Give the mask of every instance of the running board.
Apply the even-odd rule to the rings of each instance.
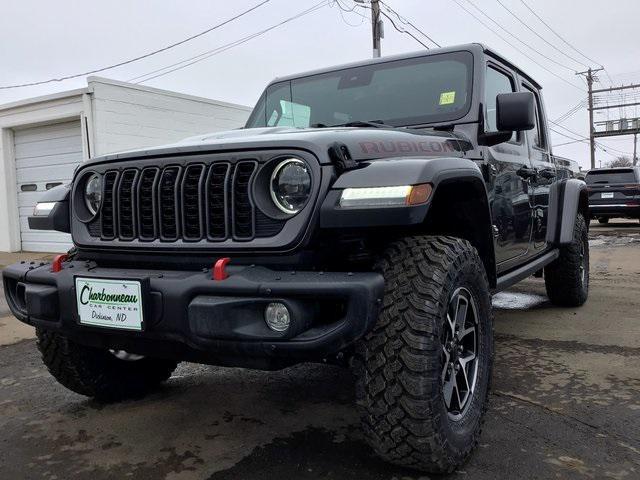
[[[559,250],[555,249],[539,257],[527,264],[521,267],[503,275],[498,278],[494,293],[502,291],[509,287],[534,274],[559,257]]]

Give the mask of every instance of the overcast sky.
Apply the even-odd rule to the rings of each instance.
[[[6,1],[0,19],[0,86],[36,81],[78,73],[117,63],[183,39],[242,12],[262,0],[221,1],[217,0],[30,0]],[[358,14],[341,12],[333,1],[326,6],[243,44],[188,67],[148,81],[146,85],[252,106],[267,82],[277,76],[371,57],[370,24]],[[542,84],[549,117],[555,120],[587,97],[584,82],[558,63],[576,70],[585,69],[539,38],[505,10],[496,0],[470,0],[507,30],[557,63],[544,59],[495,26],[466,0],[457,0],[512,43],[565,80],[552,75],[501,39],[459,7],[454,0],[385,0],[388,4],[443,46],[472,42],[482,42],[494,48],[523,68]],[[637,40],[640,4],[637,0],[595,1],[525,0],[544,20],[584,54],[605,66],[615,83],[640,83],[640,44]],[[138,62],[102,72],[97,75],[125,81],[219,47],[275,24],[316,4],[319,0],[271,0],[255,11],[221,28],[188,43]],[[585,59],[565,45],[539,22],[520,0],[499,0],[525,23],[560,50],[587,63]],[[87,86],[84,77],[40,86],[0,91],[0,103]],[[400,34],[386,21],[383,56],[424,48],[407,35]],[[589,162],[588,146],[583,142],[555,148],[555,153],[576,159],[586,168]],[[588,130],[586,108],[564,121],[562,125],[584,136]],[[633,152],[633,137],[617,137],[600,143],[610,148],[627,152]],[[636,106],[621,113],[630,118],[640,114]],[[596,158],[604,163],[613,157],[599,150]],[[572,141],[554,133],[553,144]],[[611,81],[600,73],[601,86],[608,87]],[[354,7],[353,0],[341,0],[345,9]],[[367,10],[356,8],[356,12],[367,15]],[[568,86],[566,80],[585,90]],[[620,112],[610,111],[612,120]],[[596,119],[607,120],[603,112]]]

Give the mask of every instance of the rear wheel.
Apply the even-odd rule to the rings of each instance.
[[[36,333],[42,358],[49,371],[61,385],[79,394],[105,401],[115,401],[131,398],[139,398],[153,390],[162,382],[168,379],[177,366],[176,361],[139,356],[122,351],[106,350],[81,345],[60,334],[37,328]]]
[[[579,213],[575,222],[573,240],[571,244],[561,247],[559,258],[547,266],[544,273],[546,289],[549,299],[556,305],[568,307],[575,307],[583,305],[587,301],[589,286],[589,254],[588,231],[584,217]]]
[[[449,237],[425,237],[409,237],[391,244],[377,264],[386,281],[384,303],[377,325],[357,346],[353,364],[357,380],[357,399],[361,409],[363,428],[368,442],[383,459],[396,464],[436,473],[451,472],[466,460],[478,442],[488,401],[493,355],[492,319],[489,288],[486,272],[476,250],[465,240]]]

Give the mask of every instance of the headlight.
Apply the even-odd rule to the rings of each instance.
[[[100,207],[102,194],[102,177],[97,174],[93,174],[87,181],[85,185],[84,193],[85,199],[85,203],[89,211],[94,216],[98,211]]]
[[[282,211],[288,214],[295,214],[302,210],[306,204],[310,196],[311,190],[311,176],[308,167],[303,161],[293,158],[281,161],[275,168],[271,176],[270,189],[272,199],[276,206]]]

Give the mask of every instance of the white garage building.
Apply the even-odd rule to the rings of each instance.
[[[88,77],[87,88],[34,98],[0,106],[0,251],[64,252],[71,246],[70,235],[54,232],[29,230],[27,220],[39,196],[46,190],[70,181],[77,164],[91,157],[114,152],[169,143],[196,134],[232,129],[243,125],[250,111],[249,107],[96,77]]]

